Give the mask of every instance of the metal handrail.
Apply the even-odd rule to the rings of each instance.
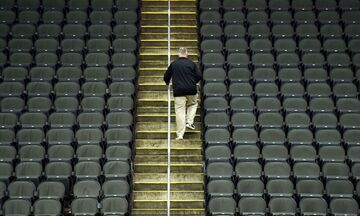
[[[170,185],[171,177],[171,100],[170,85],[168,85],[167,88],[168,108],[168,112],[167,139],[167,216],[170,216],[171,212],[170,210],[171,206],[171,201],[170,203],[171,197],[171,189]],[[171,23],[171,0],[168,0],[168,29],[167,27],[168,33],[168,45],[167,43],[168,49],[168,67],[171,63],[171,49],[170,45],[171,35],[171,27],[170,29]]]

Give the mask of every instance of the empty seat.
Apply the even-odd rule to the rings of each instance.
[[[39,81],[44,81],[51,82],[53,79],[55,75],[55,71],[53,68],[49,67],[34,67],[29,71],[29,75],[31,80],[36,82]]]
[[[285,120],[285,124],[290,128],[306,128],[310,126],[311,125],[310,121],[311,121],[309,116],[307,114],[303,113],[290,113],[286,115]]]
[[[17,97],[21,96],[24,92],[25,88],[23,84],[19,82],[2,82],[0,85],[0,97]]]
[[[58,11],[54,11],[50,10],[52,11],[44,11],[43,16],[42,14],[42,19],[45,24],[61,24],[63,22],[64,18],[64,14],[62,12]],[[44,4],[43,5],[45,8]]]
[[[236,208],[236,204],[235,200],[231,197],[218,197],[214,198],[209,199],[208,210],[212,215],[221,214],[229,214],[231,215],[235,213]]]
[[[351,198],[353,196],[354,188],[352,183],[348,180],[331,180],[326,183],[326,193],[330,198],[343,197],[347,197]]]
[[[65,181],[67,184],[67,180],[72,174],[72,167],[70,163],[66,162],[59,161],[57,162],[52,162],[48,163],[45,167],[45,173],[46,177],[48,180],[59,181]]]
[[[205,152],[205,156],[206,160],[211,161],[229,161],[231,157],[231,151],[229,147],[224,145],[213,145],[215,146],[210,146],[206,147]]]
[[[112,81],[131,81],[135,79],[136,73],[134,69],[135,68],[129,67],[125,67],[123,68],[113,68],[110,72],[110,74]]]
[[[359,140],[360,132],[359,130],[355,130],[349,129],[351,130],[346,130],[343,134],[343,138],[344,142],[348,144],[349,145],[355,145],[359,144]]]
[[[28,111],[31,112],[49,112],[49,109],[50,111],[52,105],[52,101],[47,97],[34,97],[29,99],[27,104],[28,106]]]
[[[62,144],[66,144],[68,145],[72,143],[74,139],[74,134],[72,130],[70,129],[52,129],[47,132],[46,137],[47,141],[49,145]]]
[[[206,114],[204,118],[204,123],[205,127],[225,127],[229,125],[229,116],[227,113],[223,112],[210,112]]]
[[[209,163],[206,167],[206,176],[211,179],[215,179],[224,178],[230,179],[232,177],[233,169],[232,165],[228,162],[211,162],[213,163]]]
[[[238,128],[240,129],[235,129],[232,134],[232,138],[234,143],[237,144],[256,144],[258,141],[258,135],[255,129],[247,128]],[[213,136],[215,136],[214,133]]]
[[[230,100],[230,106],[233,111],[245,111],[249,112],[254,110],[255,109],[255,105],[254,100],[250,97],[235,97]],[[205,99],[204,104],[205,108],[211,106],[211,103],[210,105],[211,102],[214,103],[212,106],[217,107],[217,109],[223,110],[228,108],[227,102],[220,98],[218,99],[212,98],[214,99],[208,98],[210,99]],[[215,102],[217,103],[216,105]]]
[[[260,178],[262,174],[262,168],[260,164],[258,162],[254,161],[250,161],[248,162],[239,162],[235,165],[235,169],[236,177],[240,179],[249,178]]]
[[[292,146],[290,150],[290,158],[296,162],[307,161],[315,161],[315,160],[317,157],[316,153],[316,149],[312,146],[308,145],[294,145],[296,146]]]
[[[286,98],[287,97],[301,97],[305,94],[305,90],[303,85],[299,83],[295,83],[290,82],[292,83],[285,83],[281,85],[280,90],[281,94]]]
[[[305,144],[309,145],[312,144],[313,140],[313,136],[312,132],[308,129],[292,129],[288,132],[287,136],[289,144],[290,142],[292,145],[301,144]]]
[[[130,187],[128,182],[124,180],[108,180],[103,183],[101,188],[105,197],[125,197],[129,194],[130,190]]]
[[[259,134],[260,139],[263,144],[283,144],[285,141],[285,134],[283,130],[282,129],[278,129],[272,128],[271,129],[267,129],[261,130],[260,135]]]
[[[327,71],[325,69],[321,68],[309,68],[304,71],[304,78],[308,83],[321,82],[326,82],[326,81],[328,78]]]
[[[73,189],[74,197],[77,198],[85,197],[96,198],[100,195],[100,191],[101,187],[98,181],[92,180],[83,180],[81,181],[77,181],[75,184]]]
[[[276,84],[272,83],[257,83],[254,88],[255,94],[260,97],[276,97],[278,94],[278,86]]]
[[[89,97],[91,96],[96,97],[100,97],[105,95],[107,90],[107,86],[105,83],[101,82],[87,82],[82,85],[82,92],[85,97]]]
[[[6,215],[29,215],[31,211],[31,204],[29,200],[21,199],[9,199],[4,203],[2,207],[3,209],[3,213]]]
[[[220,67],[224,64],[225,60],[223,55],[220,53],[207,53],[202,56],[202,63],[206,68],[209,67]]]
[[[307,103],[305,99],[303,98],[285,98],[282,105],[283,105],[283,109],[287,112],[305,112],[307,109]]]
[[[232,196],[234,189],[234,184],[229,180],[224,180],[220,179],[218,180],[214,180],[210,181],[207,185],[207,192],[210,197],[230,196]]]
[[[105,156],[108,161],[129,161],[131,158],[132,153],[130,148],[129,146],[121,145],[114,145],[106,147]]]
[[[316,16],[314,12],[312,11],[296,11],[294,14],[294,21],[298,24],[314,23],[316,19]]]
[[[292,182],[288,179],[276,179],[268,181],[266,185],[267,193],[270,197],[290,197],[292,196],[294,192],[293,187],[294,187]]]
[[[332,113],[318,113],[314,115],[313,114],[312,122],[315,127],[319,129],[320,128],[336,128],[338,124],[338,121],[336,116]]]
[[[267,145],[262,148],[262,157],[266,162],[273,161],[286,161],[288,158],[288,151],[286,147],[282,145]]]
[[[237,83],[231,83],[228,88],[229,95],[232,97],[238,97],[236,96],[245,97],[251,97],[253,93],[253,91],[252,86],[248,83],[239,83],[235,82]],[[209,87],[211,90],[210,86]],[[214,96],[216,96],[215,94]]]
[[[121,97],[109,97],[111,98],[107,101],[108,109],[111,111],[130,111],[133,109],[134,103],[133,99],[130,97],[123,96]]]
[[[37,33],[40,38],[52,38],[57,39],[61,33],[61,29],[60,25],[56,24],[40,24],[37,28]]]
[[[19,131],[18,131],[16,135],[18,143],[18,144],[22,145],[27,144],[38,144],[38,145],[42,143],[44,138],[44,132],[40,129],[23,129]]]
[[[101,173],[101,167],[99,163],[98,162],[90,161],[84,161],[77,163],[74,168],[75,175],[76,175],[78,179],[97,179],[98,175],[99,177]]]
[[[1,129],[0,132],[0,136],[1,134],[0,143],[2,145],[9,145],[13,143],[14,142],[15,134],[13,130],[7,129]]]
[[[75,112],[78,110],[79,102],[76,97],[58,97],[54,102],[54,109],[58,112]]]
[[[114,19],[117,24],[122,24],[120,23],[129,24],[136,24],[136,23],[138,20],[137,12],[133,11],[119,11],[114,14]]]
[[[341,135],[337,130],[333,129],[323,129],[315,132],[315,138],[316,142],[320,145],[337,145],[341,143]]]
[[[105,102],[104,98],[100,97],[87,97],[83,99],[82,99],[81,103],[81,107],[83,111],[88,112],[102,112],[105,106]]]
[[[71,204],[71,212],[76,215],[87,214],[96,214],[98,211],[98,203],[97,199],[93,198],[76,198],[78,199],[74,199]]]
[[[289,178],[291,170],[290,165],[286,162],[269,162],[265,164],[264,169],[264,174],[268,179],[281,178]]]
[[[101,210],[99,211],[105,215],[112,215],[117,214],[124,215],[129,212],[128,211],[129,206],[128,202],[125,198],[115,197],[106,197],[108,198],[104,198],[101,202]]]
[[[59,200],[64,198],[63,197],[65,196],[65,187],[63,183],[59,182],[48,181],[44,181],[39,184],[37,188],[37,193],[40,199],[47,198],[55,199]]]
[[[210,1],[200,1],[200,3],[199,7],[202,11],[213,10],[217,10],[219,9],[221,5],[220,1],[216,0],[212,0]]]
[[[70,10],[66,15],[66,19],[68,23],[73,24],[85,24],[85,23],[88,19],[87,13],[83,11]]]
[[[64,53],[72,52],[81,53],[83,50],[85,46],[85,44],[84,40],[80,39],[65,39],[61,41],[61,48]]]
[[[2,77],[5,82],[8,81],[24,82],[24,81],[27,77],[28,76],[28,72],[26,68],[20,67],[7,67],[3,69],[2,73]],[[17,85],[19,84],[15,84],[13,85]]]
[[[264,187],[264,183],[259,179],[241,179],[243,180],[239,180],[236,187],[239,195],[242,197],[254,197],[252,196],[260,197],[263,195],[265,186]]]
[[[130,53],[114,53],[116,54],[112,55],[111,59],[113,66],[122,67],[133,67],[136,63],[136,58],[134,54]]]
[[[59,47],[59,43],[57,40],[53,39],[52,39],[44,38],[46,39],[42,39],[36,40],[35,44],[34,44],[36,52],[40,53],[43,52],[56,53]],[[42,59],[36,59],[37,65],[39,60],[44,60]],[[47,55],[45,56],[52,57],[51,55]],[[56,56],[56,60],[57,62],[57,58]],[[57,63],[56,61],[55,63]]]
[[[0,161],[3,162],[7,162],[11,163],[16,157],[17,153],[15,148],[13,146],[7,145],[3,145],[5,146],[0,146]]]
[[[201,24],[216,24],[220,23],[221,17],[220,13],[217,11],[202,11],[199,18]]]
[[[11,129],[15,127],[18,121],[18,117],[15,114],[11,113],[0,113],[0,128],[5,129]]]
[[[132,38],[136,37],[136,36],[138,32],[136,31],[138,31],[136,26],[132,24],[123,24],[119,25],[116,25],[113,29],[113,34],[114,34],[116,38]]]
[[[223,3],[223,9],[226,11],[240,11],[244,6],[244,2],[242,0],[238,1],[224,0]]]
[[[76,132],[75,137],[79,145],[86,144],[100,144],[101,140],[102,142],[103,135],[102,131],[100,129],[90,128],[88,129],[80,129]]]
[[[35,194],[36,188],[34,183],[30,181],[12,181],[7,188],[9,198],[12,199],[24,199],[31,200]]]
[[[314,113],[323,112],[333,112],[335,108],[335,107],[334,103],[332,99],[328,97],[323,97],[319,98],[315,98],[311,99],[309,103],[309,107],[310,111]]]
[[[290,197],[280,197],[278,198],[274,198],[270,199],[269,204],[269,208],[270,212],[274,215],[278,215],[285,214],[292,215],[296,213],[296,207],[297,205],[294,199]]]
[[[135,11],[138,7],[138,1],[134,0],[129,1],[125,0],[116,0],[115,3],[116,6],[118,10],[130,10]]]
[[[35,96],[40,97],[48,97],[50,94],[52,90],[52,86],[50,83],[44,82],[30,82],[26,87],[26,89],[28,96],[33,97]]]
[[[90,37],[91,38],[109,38],[111,36],[111,32],[112,30],[110,26],[105,24],[93,24],[88,27],[88,34]]]
[[[133,117],[131,113],[127,112],[111,112],[106,116],[106,120],[107,126],[111,128],[114,127],[130,127],[133,123]]]
[[[275,113],[269,112],[267,113],[261,113],[258,117],[258,123],[261,128],[281,128],[283,125],[283,118],[281,114],[279,113]]]
[[[54,89],[55,95],[58,97],[64,96],[77,97],[80,92],[80,86],[78,83],[74,82],[59,82],[55,84]]]
[[[320,175],[320,169],[319,165],[313,162],[298,162],[300,163],[295,163],[293,167],[293,175],[298,179],[315,179],[319,177]]]
[[[236,128],[239,127],[255,127],[257,123],[256,122],[256,118],[254,114],[250,112],[236,112],[238,113],[234,113],[231,117],[231,122],[232,126]],[[212,117],[210,116],[207,118],[212,121]],[[226,121],[226,118],[221,118],[221,119]],[[227,122],[224,122],[226,123],[221,125],[227,125]]]
[[[80,67],[82,65],[83,61],[83,56],[77,53],[63,53],[60,58],[60,62],[62,66],[75,67]]]
[[[135,52],[138,46],[135,40],[131,38],[120,38],[113,41],[112,46],[115,52]]]
[[[42,166],[40,163],[36,162],[20,162],[15,168],[15,174],[17,179],[20,180],[27,179],[25,180],[30,180],[36,182],[38,182],[39,179],[42,175]]]
[[[64,145],[58,144],[60,145],[54,145],[49,147],[48,149],[47,156],[50,161],[68,161],[74,158],[74,149],[69,145]]]
[[[347,113],[342,115],[341,114],[339,121],[340,125],[346,129],[355,128],[359,128],[360,124],[360,116],[359,114],[351,113]]]
[[[348,166],[344,163],[340,163],[336,162],[337,163],[325,163],[322,169],[323,173],[323,176],[327,178],[328,179],[347,179],[350,171]]]
[[[99,161],[103,156],[103,152],[101,147],[97,145],[82,145],[77,148],[76,153],[77,159],[80,161],[91,161],[89,160],[95,161]]]
[[[330,71],[330,79],[335,83],[348,82],[352,82],[354,78],[354,75],[352,70],[348,68],[335,68]]]
[[[205,82],[213,82],[211,81],[220,82],[224,82],[226,78],[226,73],[224,69],[220,68],[208,68],[203,71],[203,78]]]
[[[60,67],[57,71],[57,77],[59,81],[74,81],[78,82],[81,77],[82,73],[82,70],[80,68],[76,67]]]
[[[127,178],[131,171],[130,170],[130,166],[128,162],[122,161],[109,161],[105,163],[103,169],[104,175],[106,179],[114,179],[123,178]]]
[[[59,200],[49,199],[40,199],[36,201],[35,202],[33,206],[34,211],[34,215],[38,216],[47,214],[52,215],[58,215],[62,213],[62,206],[60,201]]]
[[[347,112],[359,112],[360,110],[360,103],[357,99],[351,98],[339,98],[341,99],[337,100],[336,105],[337,110],[342,113]]]
[[[339,198],[331,200],[329,205],[331,213],[332,213],[336,215],[342,215],[340,214],[347,215],[357,215],[358,213],[358,203],[352,198]]]
[[[239,200],[238,205],[240,213],[245,215],[250,214],[258,214],[262,215],[265,214],[266,210],[266,201],[261,197],[244,197]]]
[[[320,52],[322,47],[321,43],[319,39],[311,38],[304,38],[299,41],[298,49],[303,53],[316,53]]]
[[[21,147],[19,151],[18,150],[19,160],[22,161],[31,161],[40,162],[40,164],[45,157],[45,150],[42,146],[38,145],[28,145]]]
[[[301,179],[303,180],[299,180],[296,184],[296,190],[298,195],[303,198],[312,197],[322,197],[324,192],[324,187],[322,182],[318,179]]]
[[[343,162],[345,159],[345,150],[340,146],[321,146],[319,150],[319,157],[321,161],[326,162]]]
[[[133,136],[131,130],[127,128],[111,128],[106,131],[104,136],[108,145],[117,144],[130,144],[131,141],[132,143]]]
[[[327,205],[326,201],[322,198],[313,198],[309,197],[309,198],[302,199],[299,203],[299,206],[301,214],[308,215],[312,215],[310,214],[317,215],[326,215],[327,213]]]

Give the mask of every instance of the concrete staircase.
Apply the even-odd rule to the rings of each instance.
[[[139,63],[139,73],[137,101],[137,115],[136,138],[135,142],[136,152],[134,163],[132,215],[166,215],[167,207],[167,102],[167,90],[163,79],[163,75],[167,68],[168,49],[168,0],[141,0],[141,24]],[[201,128],[199,110],[196,119],[196,130],[187,130],[183,140],[175,141],[175,117],[172,97],[171,102],[172,113],[171,118],[171,146],[172,150],[171,161],[171,215],[205,215],[203,162],[201,138]],[[196,0],[171,0],[171,60],[176,59],[179,46],[188,47],[189,58],[198,61],[198,40],[196,16],[197,9]]]

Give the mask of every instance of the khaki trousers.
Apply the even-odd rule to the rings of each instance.
[[[176,132],[178,137],[183,137],[186,127],[186,123],[191,124],[193,124],[198,104],[197,103],[197,93],[196,95],[192,95],[184,96],[174,97],[175,108],[176,120]]]

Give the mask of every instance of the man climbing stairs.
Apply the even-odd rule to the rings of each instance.
[[[141,24],[139,63],[139,72],[137,100],[137,120],[135,145],[136,153],[134,164],[132,215],[166,215],[167,209],[167,130],[168,111],[167,89],[163,79],[163,75],[168,65],[168,0],[143,0],[141,4]],[[175,124],[174,101],[171,95],[171,215],[205,215],[204,184],[202,147],[201,136],[201,128],[199,107],[195,120],[196,130],[187,130],[183,140],[175,140]],[[188,47],[189,58],[197,62],[198,58],[197,7],[197,0],[172,0],[170,9],[171,15],[170,39],[171,61],[177,57],[179,47]]]

